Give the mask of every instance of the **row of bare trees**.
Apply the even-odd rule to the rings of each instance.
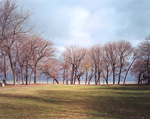
[[[140,42],[136,48],[133,48],[130,42],[122,40],[121,41],[111,42],[106,43],[104,46],[98,45],[93,46],[89,49],[81,48],[74,46],[67,47],[63,54],[62,53],[61,66],[63,79],[63,83],[65,83],[65,80],[67,85],[70,80],[70,84],[75,84],[77,80],[80,85],[81,78],[85,79],[85,84],[90,84],[91,80],[94,79],[94,81],[95,85],[100,84],[100,80],[102,79],[106,81],[106,85],[112,79],[114,85],[115,83],[120,84],[121,82],[125,85],[128,74],[130,73],[136,77],[138,85],[139,84],[143,84],[141,83],[150,84],[150,36],[148,36],[144,41]]]
[[[90,84],[91,79],[94,79],[95,85],[100,84],[100,82],[101,78],[105,80],[107,85],[108,83],[108,82],[112,75],[114,85],[116,82],[116,78],[117,76],[118,80],[117,84],[120,84],[121,80],[125,83],[128,73],[136,58],[136,55],[134,49],[131,44],[131,43],[127,41],[121,40],[122,41],[112,42],[107,43],[103,46],[99,45],[92,46],[90,49],[80,48],[73,46],[67,47],[63,54],[62,55],[62,61],[61,61],[63,80],[64,83],[70,81],[70,84],[75,84],[77,79],[79,85],[82,76],[85,80],[85,84]]]
[[[68,84],[70,81],[70,84],[75,84],[77,80],[79,85],[81,81],[81,78],[83,78],[85,82],[85,84],[90,84],[90,83],[93,78],[95,85],[100,84],[101,80],[105,80],[107,85],[112,78],[113,84],[119,84],[122,82],[124,85],[126,82],[126,80],[129,73],[137,78],[137,83],[139,84],[141,83],[150,84],[150,36],[148,36],[144,41],[140,42],[136,48],[133,48],[130,42],[128,41],[120,40],[122,41],[110,42],[107,43],[103,46],[99,45],[95,45],[93,46],[89,49],[84,48],[80,48],[76,46],[71,46],[66,48],[61,57],[62,57],[61,62],[61,69],[63,80],[63,84]]]

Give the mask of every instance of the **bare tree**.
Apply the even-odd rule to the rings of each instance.
[[[150,63],[150,36],[148,36],[145,41],[140,42],[140,44],[138,46],[138,57],[144,60],[145,60],[146,64],[147,64],[146,67],[146,71],[148,72],[149,71]]]
[[[102,47],[100,45],[96,45],[92,47],[91,48],[89,54],[89,56],[93,63],[94,67],[94,70],[95,74],[94,72],[95,78],[95,85],[97,85],[99,81],[100,84],[100,79],[102,70],[101,66],[102,54]]]
[[[69,83],[74,84],[77,77],[76,78],[76,74],[81,62],[83,59],[85,55],[86,51],[84,48],[79,48],[75,46],[69,46],[71,47],[67,47],[65,52],[62,54],[64,58],[70,65],[69,69],[71,70],[71,82]]]
[[[119,62],[118,67],[119,71],[118,78],[118,84],[120,84],[121,76],[122,76],[123,68],[125,68],[126,65],[124,64],[128,64],[124,62],[127,62],[133,51],[133,49],[131,43],[127,41],[122,40],[117,42],[116,43],[117,47],[117,51],[119,58],[118,56]]]
[[[67,61],[67,60],[64,59],[67,58],[62,55],[61,58],[61,62],[60,60],[61,64],[61,68],[60,68],[62,72],[63,82],[64,85],[66,81],[66,84],[68,84],[68,82],[69,74],[71,70],[70,67],[69,69],[70,65]]]
[[[33,67],[34,71],[34,77],[35,75],[34,80],[35,85],[37,82],[37,67],[39,62],[44,58],[50,58],[54,56],[55,54],[56,49],[55,49],[54,45],[51,41],[47,41],[43,39],[43,38],[39,36],[35,36],[32,40],[32,43],[34,43],[34,49],[31,50],[32,54],[32,63],[34,66],[33,65],[34,69]]]
[[[17,58],[18,64],[20,68],[20,71],[22,80],[22,84],[24,84],[24,73],[25,63],[27,56],[26,58],[27,53],[26,50],[27,52],[26,46],[27,48],[27,43],[26,45],[27,40],[28,39],[24,40],[21,40],[18,44],[18,53]]]
[[[130,62],[128,66],[125,70],[125,75],[123,83],[124,85],[128,74],[128,73],[130,70],[135,61],[136,61],[137,57],[136,49],[134,49],[132,53],[131,58],[129,58]]]
[[[145,72],[142,73],[150,73],[150,36],[149,36],[147,37],[146,37],[145,41],[140,42],[137,49],[137,56],[139,61],[140,59],[141,63],[143,60],[144,64],[143,62],[143,68],[145,65],[145,70],[146,68]],[[150,79],[149,77],[147,83],[150,84]]]
[[[89,83],[88,82],[88,79],[91,71],[93,71],[93,68],[92,61],[89,57],[89,55],[88,57],[89,53],[88,51],[84,59],[85,75],[85,84]]]
[[[78,83],[79,85],[81,81],[81,78],[84,74],[85,73],[84,60],[82,60],[76,64],[76,68],[75,71],[76,69],[75,74],[76,79],[77,77]]]
[[[103,58],[102,63],[102,77],[106,80],[106,84],[108,84],[109,78],[111,75],[112,74],[111,65],[110,61],[109,61],[107,56],[107,52],[104,46],[103,49],[103,56],[102,60]]]
[[[116,72],[117,68],[116,70],[118,63],[118,54],[117,49],[117,45],[114,41],[113,43],[109,42],[110,43],[106,43],[104,46],[104,48],[106,52],[106,54],[105,54],[111,65],[112,72],[113,76],[113,84],[115,84],[115,80]]]
[[[50,59],[45,62],[45,63],[40,66],[40,70],[43,71],[41,72],[47,76],[47,78],[51,78],[58,84],[59,84],[58,77],[59,77],[60,69],[58,61],[55,59]]]
[[[131,69],[131,74],[135,75],[138,79],[138,84],[142,83],[142,75],[146,70],[146,63],[142,60],[136,60],[135,63],[134,63],[132,68]]]

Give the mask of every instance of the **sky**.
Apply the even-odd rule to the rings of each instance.
[[[150,0],[18,0],[18,5],[24,9],[29,10],[32,15],[30,19],[31,23],[35,25],[35,31],[38,33],[42,33],[42,36],[48,39],[53,41],[60,52],[64,50],[66,46],[73,45],[84,47],[89,47],[95,44],[100,44],[102,45],[110,41],[126,40],[131,42],[133,46],[137,46],[140,41],[144,40],[146,36],[150,35]]]

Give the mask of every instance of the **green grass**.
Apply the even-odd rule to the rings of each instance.
[[[140,86],[136,85],[118,86],[119,85],[113,86],[88,86],[80,85],[82,86],[74,85],[36,85],[38,86],[16,87],[11,86],[5,87],[0,87],[0,119],[2,118],[11,119],[16,118],[23,119],[30,118],[43,119],[50,118],[54,119],[57,118],[62,119],[60,118],[82,119],[86,118],[87,119],[150,119],[150,86],[143,86],[145,85]]]

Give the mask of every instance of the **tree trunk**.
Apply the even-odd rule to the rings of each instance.
[[[75,69],[74,74],[74,80],[73,84],[77,83],[76,82],[77,75],[77,71]]]
[[[6,65],[6,56],[4,56],[4,76],[5,86],[7,83],[7,78]]]
[[[8,55],[9,59],[12,72],[13,73],[14,85],[16,85],[16,77],[15,68],[14,70],[12,59],[10,51],[9,50]]]
[[[98,78],[97,83],[99,83],[99,86],[100,84],[101,72],[98,72]]]
[[[93,76],[92,73],[89,77],[89,80],[88,85],[90,85],[91,80]]]
[[[97,85],[97,65],[95,65],[95,85]]]
[[[115,84],[115,67],[113,65],[113,84]]]
[[[1,70],[2,70],[2,64],[3,64],[3,61],[2,61],[2,56],[0,57],[0,81],[2,78],[1,77],[2,76]],[[1,54],[2,55],[2,54]]]
[[[121,52],[120,61],[120,65],[119,69],[120,67],[119,71],[118,82],[118,84],[120,84],[121,77],[122,69],[124,61],[123,60],[123,56]]]
[[[109,76],[108,66],[107,68],[106,79],[106,83],[108,86],[108,74]]]
[[[121,75],[122,71],[122,66],[121,66],[119,71],[118,84],[120,84]]]
[[[37,82],[37,63],[34,68],[35,68],[34,75],[34,84],[38,83]]]
[[[86,74],[85,85],[87,84],[88,76],[88,71],[86,67]]]
[[[65,71],[65,70],[64,68],[63,77],[63,85],[65,81],[65,76],[66,78],[65,74],[66,76]]]
[[[14,79],[14,85],[16,85],[16,74],[14,70],[15,69],[12,69],[13,71],[12,70]]]
[[[18,74],[16,74],[16,81],[18,85],[19,83],[17,82],[19,82],[18,78]]]
[[[97,65],[98,70],[98,74],[97,85],[99,83],[100,86],[100,74],[101,76],[100,67],[100,59],[98,57],[98,67]]]
[[[148,78],[148,86],[150,83],[150,78]]]
[[[106,84],[108,85],[108,80],[106,80]]]
[[[78,80],[78,84],[80,85],[80,77]]]
[[[55,80],[57,84],[59,84],[58,80],[56,78],[53,80]]]
[[[0,58],[0,79],[1,81],[2,72],[1,74],[2,69],[3,59],[3,51],[0,55],[1,55]],[[2,49],[2,47],[0,43],[0,52]]]
[[[66,81],[66,84],[68,84],[68,78]]]
[[[66,74],[67,72],[66,79],[66,84],[68,84],[68,69],[67,71]]]
[[[28,85],[28,59],[26,62],[26,85]]]
[[[148,55],[147,66],[147,74],[149,71],[149,57]]]
[[[141,73],[139,73],[138,82],[139,85],[141,81]]]
[[[101,82],[100,84],[101,76],[98,81],[98,82],[100,86]]]
[[[53,78],[53,83],[54,85],[54,81],[58,84],[59,84],[58,80],[50,75],[49,76]]]
[[[125,76],[123,83],[124,85],[129,71],[131,67],[135,61],[135,60],[134,58],[132,62],[129,67],[130,68],[128,68],[126,73]]]
[[[72,64],[72,68],[71,75],[71,84],[73,84],[74,74],[74,64]]]

